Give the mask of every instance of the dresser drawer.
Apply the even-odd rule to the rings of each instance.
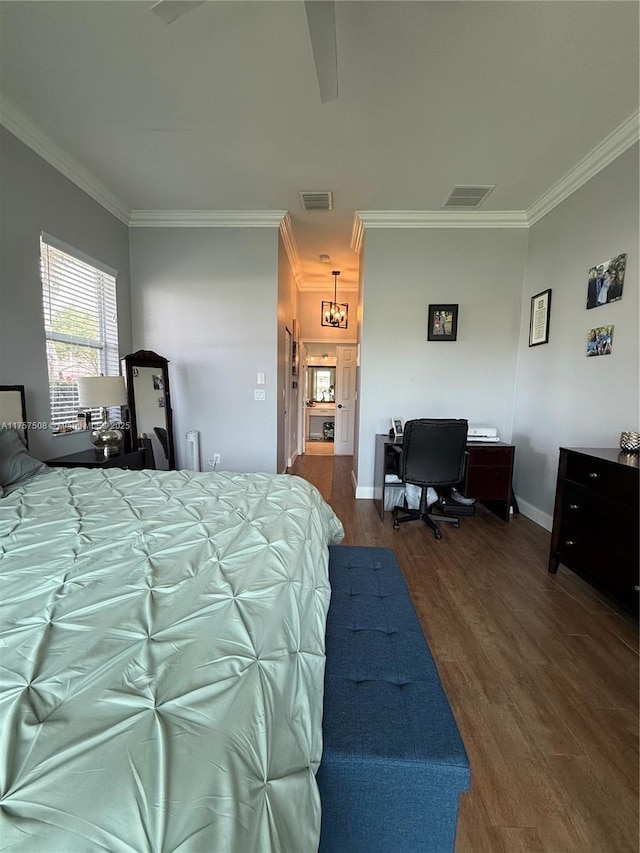
[[[590,537],[606,547],[617,551],[637,561],[639,550],[639,525],[638,512],[629,506],[601,495],[597,491],[569,481],[565,483],[562,507],[562,518],[569,524],[586,532]]]
[[[513,446],[499,447],[488,447],[484,444],[481,448],[467,447],[468,459],[468,465],[475,467],[498,467],[511,468],[513,457]]]
[[[629,558],[605,546],[583,530],[563,521],[560,528],[556,555],[561,562],[594,585],[612,595],[632,610],[638,612],[638,561]]]
[[[573,453],[569,453],[567,457],[566,470],[566,479],[580,484],[592,489],[601,496],[606,496],[633,507],[638,507],[638,474],[637,469],[629,468],[614,464],[596,457]]]

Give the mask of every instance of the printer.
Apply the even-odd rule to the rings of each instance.
[[[469,424],[468,427],[467,441],[471,442],[475,441],[480,442],[499,442],[500,440],[498,434],[497,428],[485,425]]]

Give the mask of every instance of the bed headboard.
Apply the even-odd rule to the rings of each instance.
[[[28,430],[26,420],[25,390],[23,385],[0,385],[0,425],[19,425],[28,448]]]

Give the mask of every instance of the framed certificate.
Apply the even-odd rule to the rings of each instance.
[[[531,297],[530,322],[529,347],[549,343],[550,304],[551,300],[551,288]]]

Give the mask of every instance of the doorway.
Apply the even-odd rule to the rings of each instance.
[[[322,342],[304,341],[302,347],[303,362],[302,431],[301,442],[302,452],[309,455],[349,455],[353,454],[356,374],[356,346]]]

